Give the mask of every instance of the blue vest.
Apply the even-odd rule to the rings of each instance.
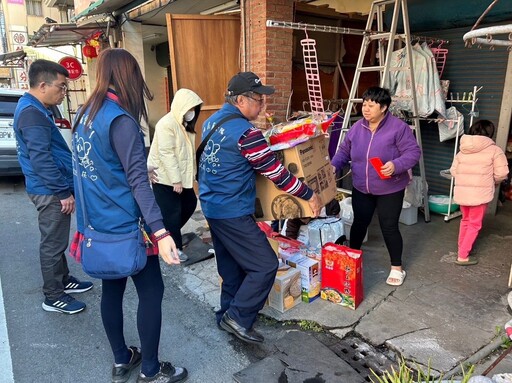
[[[35,107],[47,118],[51,126],[50,152],[56,165],[63,176],[66,180],[71,191],[73,190],[73,178],[71,157],[71,153],[62,135],[54,122],[52,113],[36,98],[28,93],[26,93],[19,99],[14,118],[13,125],[17,143],[17,150],[18,158],[22,171],[25,176],[27,193],[41,195],[53,195],[55,192],[48,188],[43,181],[34,170],[29,155],[27,146],[20,129],[19,124],[19,116],[22,111],[29,107]]]
[[[252,125],[240,112],[235,106],[225,103],[220,110],[207,119],[203,125],[202,134],[203,139],[218,121],[231,114],[236,114],[241,116],[223,123],[221,127],[214,132],[206,146],[199,162],[199,196],[203,213],[207,218],[222,219],[239,217],[254,214],[255,198],[256,198],[255,185],[256,174],[246,158],[242,156],[238,146],[239,139]]]
[[[134,198],[121,163],[110,142],[110,127],[113,120],[120,115],[131,116],[115,102],[106,98],[91,124],[84,126],[89,110],[85,112],[73,135],[73,156],[74,166],[78,168],[79,173],[74,176],[81,177],[84,201],[90,225],[96,230],[101,232],[118,234],[132,231],[136,229],[141,212]],[[79,186],[75,177],[75,185],[77,208],[77,226],[79,231],[83,233],[84,225]],[[142,131],[140,140],[143,140]]]

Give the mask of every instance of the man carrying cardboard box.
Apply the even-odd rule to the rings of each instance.
[[[274,88],[263,85],[258,77],[253,72],[240,72],[229,81],[225,104],[204,123],[202,130],[202,139],[208,138],[199,162],[198,172],[199,186],[199,196],[203,213],[209,224],[216,256],[218,271],[223,281],[221,290],[220,307],[216,314],[218,326],[248,343],[261,343],[264,337],[253,329],[258,312],[264,305],[274,281],[279,262],[264,233],[259,229],[254,218],[256,197],[255,186],[256,173],[263,174],[281,189],[297,197],[308,201],[314,218],[318,215],[322,207],[320,198],[306,185],[288,172],[269,148],[260,130],[249,122],[256,119],[264,106],[264,95],[274,94]]]

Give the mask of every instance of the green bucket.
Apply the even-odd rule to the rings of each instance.
[[[428,203],[430,212],[441,214],[451,214],[459,209],[459,205],[453,202],[452,198],[452,203],[450,207],[450,211],[448,213],[448,207],[450,199],[448,195],[430,195],[428,199]]]

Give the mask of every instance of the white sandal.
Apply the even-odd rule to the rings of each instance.
[[[401,286],[403,283],[406,276],[406,274],[405,270],[400,271],[395,269],[391,269],[391,270],[388,277],[386,281],[387,284],[393,286]]]

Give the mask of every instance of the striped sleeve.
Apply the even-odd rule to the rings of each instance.
[[[269,147],[261,131],[254,127],[250,127],[242,136],[239,141],[239,146],[241,153],[249,162],[253,168],[260,174],[266,177],[270,180],[280,189],[297,197],[308,201],[313,195],[313,191],[304,183],[291,174],[276,157]]]

